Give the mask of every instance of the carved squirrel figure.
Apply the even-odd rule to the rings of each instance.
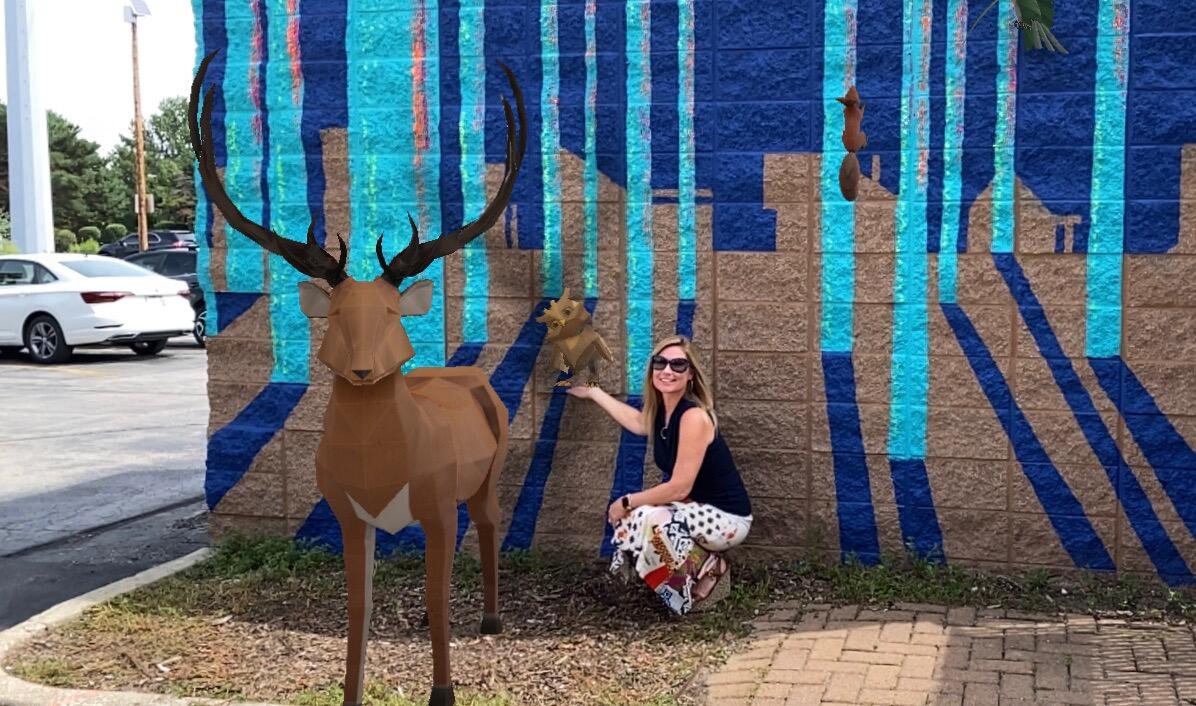
[[[867,136],[861,129],[864,107],[854,84],[844,97],[835,99],[844,105],[844,129],[842,135],[842,140],[847,153],[842,161],[839,176],[841,192],[846,200],[854,201],[858,193],[858,184],[860,176],[860,167],[856,153],[867,145]]]

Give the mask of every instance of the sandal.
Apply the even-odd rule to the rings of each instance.
[[[729,584],[729,581],[722,580],[729,571],[730,567],[728,562],[722,555],[712,554],[711,559],[703,568],[692,590],[691,594],[696,604],[710,599],[713,591],[722,584]]]

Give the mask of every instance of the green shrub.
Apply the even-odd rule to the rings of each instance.
[[[80,243],[91,241],[95,242],[98,246],[101,235],[101,232],[99,228],[94,226],[81,227],[78,233],[78,239]]]
[[[9,254],[19,254],[19,250],[15,244],[10,240],[6,238],[0,238],[0,255]]]
[[[118,223],[112,223],[105,226],[101,235],[101,244],[107,244],[112,243],[124,237],[128,234],[128,230],[125,225]]]
[[[80,243],[70,246],[69,252],[87,254],[97,254],[99,250],[100,245],[98,241],[91,239],[84,239]]]
[[[69,252],[71,247],[76,244],[77,240],[75,233],[67,229],[57,229],[55,232],[55,248],[56,252]]]

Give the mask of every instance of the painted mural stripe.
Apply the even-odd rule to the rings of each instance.
[[[205,334],[212,337],[219,333],[216,298],[211,275],[211,263],[213,240],[213,207],[202,185],[198,169],[198,161],[192,164],[196,196],[196,219],[194,230],[201,242],[197,250],[197,277],[205,301]],[[223,48],[227,44],[223,29],[223,7],[212,0],[191,0],[194,16],[201,18],[197,26],[195,72],[204,57],[210,52]],[[213,141],[219,144],[213,146],[219,165],[223,157],[223,101],[219,91],[215,91],[212,123]],[[226,52],[221,51],[209,66],[208,85],[219,85],[223,78],[223,62]]]
[[[861,427],[852,354],[823,351],[820,356],[826,393],[828,426],[831,444],[836,497],[840,553],[844,560],[854,557],[861,562],[870,565],[879,562],[879,542]]]
[[[1090,363],[1103,390],[1116,405],[1132,436],[1151,466],[1161,486],[1191,535],[1196,538],[1196,484],[1191,479],[1196,470],[1196,454],[1184,437],[1174,426],[1130,367],[1120,356],[1103,359],[1090,359]],[[1132,471],[1126,467],[1125,474],[1132,479]]]
[[[997,108],[993,150],[992,209],[992,234],[991,251],[995,253],[1008,253],[1013,251],[1014,235],[1014,190],[1015,174],[1014,169],[1016,122],[1018,33],[1008,30],[1015,18],[1012,5],[1015,0],[998,0],[998,20],[995,25],[997,58],[996,95]]]
[[[316,239],[323,247],[328,236],[326,216],[324,211],[325,193],[328,186],[324,169],[321,130],[329,128],[347,128],[347,72],[345,43],[347,0],[302,0],[299,21],[300,46],[311,55],[321,58],[311,70],[300,61],[304,106],[301,117],[301,131],[306,171],[307,201],[308,210],[316,219]],[[348,240],[350,234],[341,234]],[[313,11],[318,6],[320,13]]]
[[[254,305],[262,295],[261,293],[214,292],[214,298],[215,306],[213,311],[218,330],[223,331]]]
[[[626,201],[626,273],[627,277],[626,326],[626,370],[629,395],[642,395],[643,366],[650,355],[652,344],[654,249],[652,223],[651,151],[650,101],[651,97],[650,42],[650,2],[628,2],[625,7],[627,68],[626,83],[626,100],[627,106],[625,140],[627,178]]]
[[[678,108],[678,147],[679,151],[678,172],[678,299],[691,300],[695,299],[696,279],[696,231],[695,218],[696,160],[694,130],[695,37],[693,0],[678,0]]]
[[[486,77],[484,5],[480,3],[463,2],[458,8],[459,78],[461,104],[458,125],[461,187],[464,202],[463,222],[478,217],[485,208],[487,199],[485,180],[486,170],[485,145]],[[463,250],[464,286],[464,308],[462,314],[463,340],[474,342],[488,341],[488,324],[487,309],[489,290],[489,265],[485,237],[481,236],[468,243]]]
[[[230,12],[226,6],[227,56],[221,94],[226,112],[224,122],[226,159],[224,176],[226,192],[250,221],[261,223],[264,215],[260,168],[263,157],[259,120],[258,71],[253,45],[260,37],[256,2],[243,4],[241,12]],[[262,249],[246,236],[226,225],[226,268],[227,288],[229,292],[260,293],[264,287],[264,259]]]
[[[1089,393],[1075,370],[1071,359],[1066,357],[1024,272],[1012,254],[994,254],[993,258],[1018,306],[1019,312],[1049,368],[1082,433],[1107,475],[1136,533],[1154,562],[1159,573],[1170,581],[1185,576],[1190,580],[1191,575],[1163,529],[1148,499],[1135,476],[1130,472],[1121,452],[1095,406]]]
[[[637,435],[625,429],[622,429],[608,504],[625,494],[636,492],[643,489],[643,465],[648,443],[647,437]],[[604,521],[604,535],[600,552],[601,556],[608,557],[613,554],[613,528],[609,523]],[[643,401],[640,395],[627,394],[626,404],[638,409],[642,409]]]
[[[1078,567],[1111,572],[1115,568],[1111,557],[1077,499],[1042,446],[1030,423],[1014,398],[1006,380],[967,314],[958,304],[942,303],[941,308],[983,391],[1012,445],[1015,456],[1065,550]]]
[[[254,71],[256,82],[251,81],[251,89],[256,111],[254,119],[261,151],[261,158],[258,164],[259,191],[262,201],[262,215],[260,223],[268,229],[273,229],[269,176],[271,169],[272,156],[269,84],[270,60],[271,53],[269,24],[271,20],[269,4],[272,0],[254,0],[253,9],[255,16],[255,32],[253,40],[253,54],[256,64]],[[270,277],[269,271],[264,271],[263,278]]]
[[[921,458],[903,459],[889,457],[890,473],[894,484],[895,500],[898,513],[903,545],[925,560],[940,563],[947,561],[942,536],[932,495],[925,460]]]
[[[514,342],[507,350],[491,377],[491,384],[508,410],[509,422],[513,423],[522,400],[523,393],[531,376],[534,365],[542,346],[547,327],[535,320],[552,301],[548,298],[543,298],[530,312]]]
[[[229,423],[211,435],[208,440],[205,482],[205,493],[209,510],[214,510],[226,493],[239,483],[258,454],[282,427],[307,389],[307,384],[274,382],[265,385],[250,403]]]
[[[598,204],[597,103],[598,89],[596,27],[596,0],[586,0],[585,13],[585,45],[586,97],[584,109],[584,151],[585,155],[584,172],[584,296],[588,298],[600,296],[598,272]]]
[[[467,342],[460,345],[454,352],[446,363],[446,367],[463,366],[471,366],[475,364],[485,346],[485,343]]]
[[[842,106],[834,99],[843,96],[855,82],[856,54],[855,46],[857,7],[856,0],[826,0],[824,12],[823,82],[822,87],[823,128],[820,164],[821,256],[821,299],[820,348],[823,352],[848,353],[852,350],[853,333],[854,269],[854,204],[844,199],[839,189],[838,172],[846,152],[842,143]]]
[[[1130,60],[1130,3],[1126,0],[1112,0],[1099,3],[1096,37],[1096,75],[1094,92],[1095,108],[1092,154],[1091,219],[1087,252],[1086,353],[1087,357],[1104,358],[1120,354],[1122,318],[1122,257],[1125,229],[1125,177],[1126,105]]]
[[[539,7],[541,90],[540,110],[541,114],[540,139],[542,180],[543,240],[541,263],[541,292],[543,296],[558,296],[562,289],[561,186],[559,171],[560,132],[559,109],[560,93],[558,15],[557,0],[539,0]]]
[[[938,262],[938,289],[940,302],[956,303],[958,257],[958,243],[962,235],[960,230],[962,189],[963,151],[965,131],[965,114],[968,0],[947,0],[947,31],[950,41],[945,53],[945,118],[943,144],[943,173],[941,226]]]
[[[292,0],[270,0],[266,9],[266,52],[263,61],[264,105],[275,107],[264,114],[267,156],[262,175],[266,198],[264,206],[272,228],[282,236],[295,240],[305,240],[310,219],[305,170],[290,168],[291,156],[305,153],[301,130],[304,90],[296,91],[292,81],[291,61],[282,61],[281,57],[288,56],[292,48],[288,38],[291,26],[297,21]],[[274,359],[271,381],[309,383],[310,323],[299,305],[298,283],[307,278],[278,255],[269,254],[268,258],[271,329]]]
[[[552,469],[560,425],[568,395],[564,389],[553,389],[548,409],[543,417],[534,448],[533,456],[523,481],[520,494],[513,512],[511,524],[502,545],[503,550],[512,549],[527,549],[531,546],[540,512],[548,477]],[[586,309],[592,316],[598,300],[588,298],[583,302]],[[557,381],[565,379],[567,375],[559,372]]]
[[[692,340],[693,336],[693,321],[696,305],[693,300],[680,300],[678,304],[676,322],[676,333]]]

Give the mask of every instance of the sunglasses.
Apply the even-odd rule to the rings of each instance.
[[[651,364],[653,369],[659,371],[664,369],[666,365],[672,369],[675,373],[684,373],[689,369],[690,361],[686,358],[680,358],[668,359],[660,355],[654,355],[651,359]]]

